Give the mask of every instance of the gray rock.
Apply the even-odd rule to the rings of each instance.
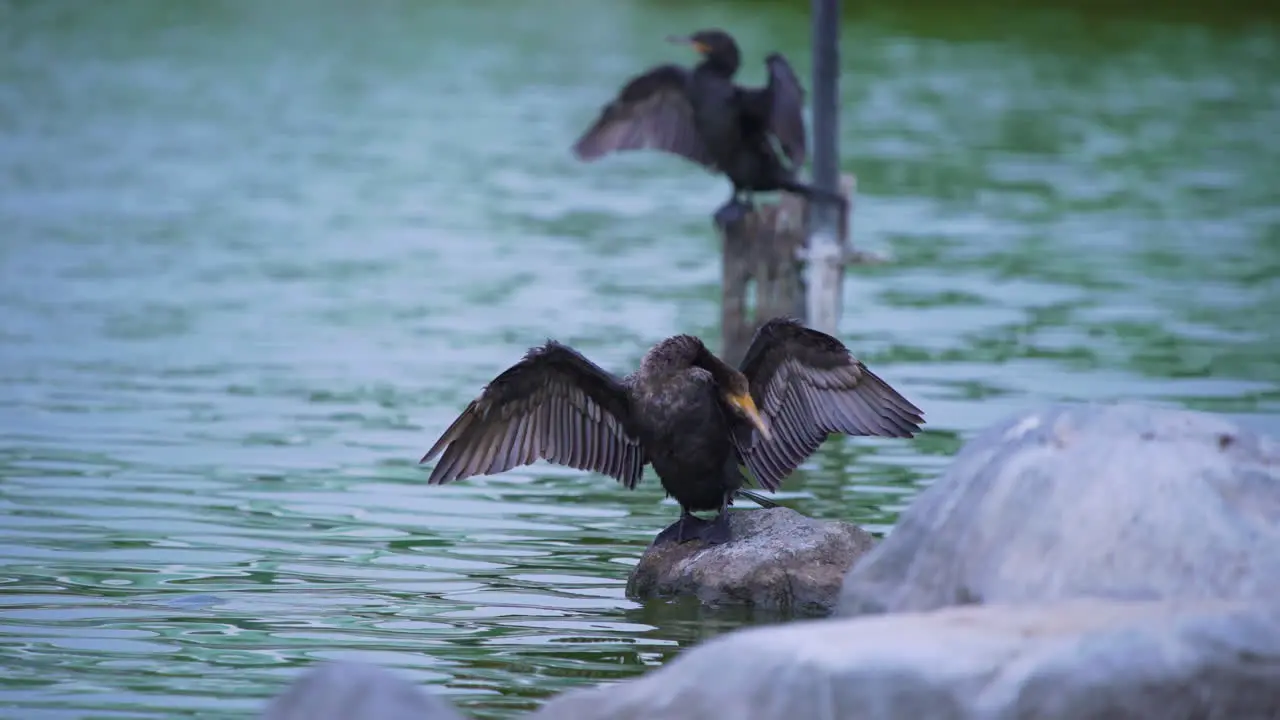
[[[1248,598],[1275,603],[1280,596],[1280,444],[1213,415],[1137,405],[1054,406],[1021,415],[988,429],[966,444],[946,472],[905,510],[890,535],[849,570],[839,607],[842,614],[925,610],[960,604],[1034,602],[1086,596],[1135,599]]]
[[[545,720],[621,720],[733,718],[737,720],[965,720],[1206,719],[1256,720],[1280,717],[1280,616],[1275,609],[1222,601],[1180,604],[1078,600],[1043,606],[951,608],[934,612],[809,621],[736,631],[705,643],[640,679],[568,693],[551,700],[529,718]]]
[[[706,605],[750,604],[760,609],[813,614],[830,613],[839,595],[843,577],[851,562],[874,546],[874,537],[850,523],[809,518],[785,507],[730,512],[732,541],[710,547],[699,541],[650,545],[630,576],[626,592],[633,598],[696,596]]]
[[[330,662],[311,668],[288,687],[286,691],[272,700],[262,716],[263,720],[464,720],[462,716],[447,701],[430,694],[385,669],[360,663],[346,662]]]

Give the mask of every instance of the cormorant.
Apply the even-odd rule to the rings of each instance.
[[[737,370],[718,358],[696,336],[681,334],[660,341],[644,355],[636,372],[619,379],[568,346],[550,339],[493,379],[446,430],[419,462],[441,455],[427,482],[441,484],[476,475],[494,474],[544,458],[551,462],[610,475],[631,490],[640,481],[644,464],[652,464],[664,488],[681,506],[681,518],[658,535],[655,542],[701,538],[713,545],[729,539],[727,507],[745,483],[739,465],[745,465],[763,488],[772,491],[832,433],[911,438],[923,422],[922,412],[856,359],[838,339],[785,318],[774,318],[759,328]],[[714,522],[700,519],[692,511],[719,510]]]
[[[735,85],[732,78],[740,66],[740,54],[736,41],[723,30],[707,29],[686,37],[669,37],[667,41],[690,44],[704,59],[692,70],[673,64],[658,65],[630,79],[573,147],[578,159],[591,162],[612,152],[650,148],[673,153],[728,177],[734,186],[732,196],[715,214],[716,222],[723,227],[741,218],[751,206],[750,197],[744,202],[740,195],[781,190],[846,206],[847,200],[841,195],[801,183],[796,177],[806,158],[806,134],[802,112],[804,92],[787,59],[777,52],[766,57],[769,80],[763,88],[746,88]]]

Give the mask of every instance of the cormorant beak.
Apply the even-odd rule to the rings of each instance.
[[[771,439],[771,432],[766,422],[760,414],[753,399],[748,392],[740,395],[729,394],[727,397],[728,401],[742,412],[761,434],[766,441]]]
[[[666,38],[669,43],[680,44],[691,46],[694,50],[700,54],[706,54],[710,51],[710,47],[703,43],[696,41],[690,37],[684,36],[677,36],[673,35]]]

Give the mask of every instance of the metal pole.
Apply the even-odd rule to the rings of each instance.
[[[838,103],[839,59],[839,0],[812,0],[812,71],[813,185],[831,192],[839,192]],[[843,255],[839,230],[840,223],[839,208],[830,202],[814,202],[809,205],[808,269],[806,287],[807,323],[814,328],[833,335],[836,331],[842,303]]]

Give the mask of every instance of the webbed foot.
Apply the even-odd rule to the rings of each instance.
[[[714,213],[714,221],[717,226],[723,230],[726,230],[737,223],[743,221],[752,208],[752,204],[741,201],[735,198],[722,206]]]
[[[723,511],[713,520],[705,523],[701,529],[699,537],[708,545],[714,545],[728,543],[731,539],[731,532],[728,513]]]
[[[656,536],[653,544],[657,545],[669,542],[682,543],[702,537],[705,528],[711,522],[690,514],[685,513],[677,521],[662,531]]]

